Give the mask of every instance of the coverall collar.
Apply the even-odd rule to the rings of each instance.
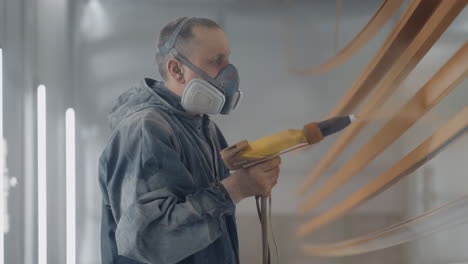
[[[168,113],[174,114],[176,116],[183,119],[187,123],[194,128],[201,129],[203,122],[210,118],[206,115],[192,115],[186,112],[180,103],[180,97],[171,92],[165,87],[164,83],[150,78],[146,78],[140,82],[140,84],[125,92],[118,98],[108,117],[112,129],[115,129],[119,124],[124,119],[128,116],[145,108],[150,107],[154,107],[163,108]]]

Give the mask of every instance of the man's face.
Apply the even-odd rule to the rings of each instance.
[[[228,41],[225,34],[221,29],[215,28],[210,28],[199,26],[195,26],[193,29],[194,38],[193,42],[193,46],[191,49],[190,54],[185,54],[190,61],[196,66],[208,74],[210,77],[215,78],[221,69],[230,63],[229,58],[231,52]],[[191,69],[184,65],[184,75],[186,83],[187,83],[194,78],[202,78],[198,74],[192,71]]]

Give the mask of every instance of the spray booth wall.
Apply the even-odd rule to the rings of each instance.
[[[333,34],[335,19],[335,1],[245,1],[241,0],[225,1],[204,0],[188,1],[140,0],[136,1],[118,0],[61,1],[51,0],[0,0],[0,46],[4,51],[4,107],[5,137],[9,146],[7,161],[9,176],[17,178],[18,184],[10,189],[8,201],[10,229],[6,236],[6,263],[37,263],[38,252],[37,235],[37,187],[36,90],[39,83],[47,86],[47,112],[48,264],[65,263],[65,110],[72,106],[76,112],[77,263],[99,264],[100,194],[97,179],[97,164],[99,156],[111,133],[106,117],[118,95],[145,77],[160,79],[154,60],[157,34],[163,25],[179,16],[204,16],[216,20],[225,30],[232,49],[231,62],[238,67],[245,97],[239,110],[228,116],[213,117],[231,144],[243,139],[254,140],[288,128],[300,128],[306,123],[324,118],[359,75],[391,30],[401,12],[369,43],[348,61],[332,70],[318,75],[298,77],[288,74],[288,67],[315,65],[334,55]],[[306,217],[297,217],[296,208],[301,199],[295,191],[337,137],[333,136],[305,151],[284,156],[279,182],[273,193],[273,227],[278,241],[282,263],[455,263],[468,261],[468,253],[463,249],[468,233],[466,225],[399,246],[358,256],[339,258],[320,258],[305,256],[300,250],[301,241],[293,235],[298,225],[354,192],[397,161],[431,134],[468,102],[468,84],[465,80],[443,101],[350,182]],[[371,232],[440,205],[467,192],[467,166],[460,157],[468,157],[468,142],[466,136],[454,146],[395,186],[311,236],[307,241],[332,242]],[[465,9],[383,108],[394,111],[415,93],[467,38],[468,13]],[[242,263],[260,263],[260,231],[253,199],[246,199],[237,206],[237,213]],[[339,46],[343,47],[367,22],[382,2],[375,0],[344,1],[340,19]],[[322,177],[315,189],[349,158],[387,121],[383,118],[370,124]]]

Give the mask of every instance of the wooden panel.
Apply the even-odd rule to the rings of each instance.
[[[466,0],[442,1],[430,18],[408,47],[393,65],[391,70],[386,75],[382,82],[363,107],[358,116],[358,120],[354,121],[340,136],[307,178],[300,188],[299,193],[304,194],[309,188],[335,160],[350,143],[353,138],[367,125],[368,121],[374,119],[380,108],[399,85],[422,58],[465,6],[468,1]]]
[[[348,181],[356,174],[364,168],[391,144],[402,135],[426,113],[430,110],[456,87],[465,78],[468,73],[468,42],[466,42],[430,80],[396,113],[392,119],[387,122],[379,132],[375,135],[350,159],[310,198],[305,201],[300,207],[300,212],[303,214],[310,210]]]
[[[304,75],[309,74],[313,74],[325,71],[337,66],[353,55],[374,37],[378,31],[380,31],[405,0],[385,0],[371,19],[359,33],[342,49],[333,57],[322,64],[321,65],[306,69],[299,69],[291,68],[290,71],[293,74]],[[337,2],[337,13],[339,14],[340,6],[340,2]],[[337,38],[336,33],[338,31],[335,27],[335,43]],[[338,14],[337,15],[338,20]]]
[[[458,199],[450,202],[438,208],[424,212],[424,213],[410,219],[405,220],[397,224],[385,228],[376,232],[370,233],[356,238],[330,244],[320,244],[316,245],[310,244],[303,245],[303,251],[309,255],[333,257],[355,255],[365,253],[390,247],[420,238],[438,231],[454,227],[461,224],[465,224],[468,219],[468,194]]]
[[[402,178],[409,175],[416,169],[426,163],[445,147],[447,146],[447,142],[453,142],[455,136],[460,135],[467,132],[468,120],[468,107],[465,107],[463,111],[421,144],[415,149],[386,171],[372,181],[363,188],[335,206],[322,214],[306,223],[299,228],[299,234],[302,236],[315,230],[339,217],[385,190],[395,184]]]
[[[376,53],[370,62],[340,101],[330,113],[327,118],[337,116],[351,114],[352,111],[361,103],[383,78],[387,72],[391,69],[396,61],[408,47],[429,18],[432,14],[436,7],[440,4],[440,0],[429,1],[425,0],[412,0],[397,23],[394,27],[382,46]]]

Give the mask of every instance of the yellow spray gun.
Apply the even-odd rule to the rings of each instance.
[[[325,137],[341,130],[348,126],[355,119],[354,115],[333,118],[323,121],[306,124],[302,130],[293,129],[289,129],[255,141],[250,143],[246,140],[241,141],[221,151],[222,158],[227,168],[231,170],[236,170],[242,168],[247,168],[267,160],[271,159],[295,149],[320,142]],[[266,264],[270,263],[270,253],[268,243],[268,227],[266,199],[261,197],[261,208],[259,208],[257,196],[257,209],[259,213],[260,220],[262,227],[262,245],[263,263]]]
[[[349,116],[336,117],[323,121],[306,124],[302,130],[294,129],[288,129],[272,135],[249,143],[247,140],[241,141],[221,151],[221,155],[225,164],[229,170],[234,170],[251,167],[256,164],[273,158],[295,149],[320,142],[325,137],[341,130],[348,126],[355,118],[353,114]]]

